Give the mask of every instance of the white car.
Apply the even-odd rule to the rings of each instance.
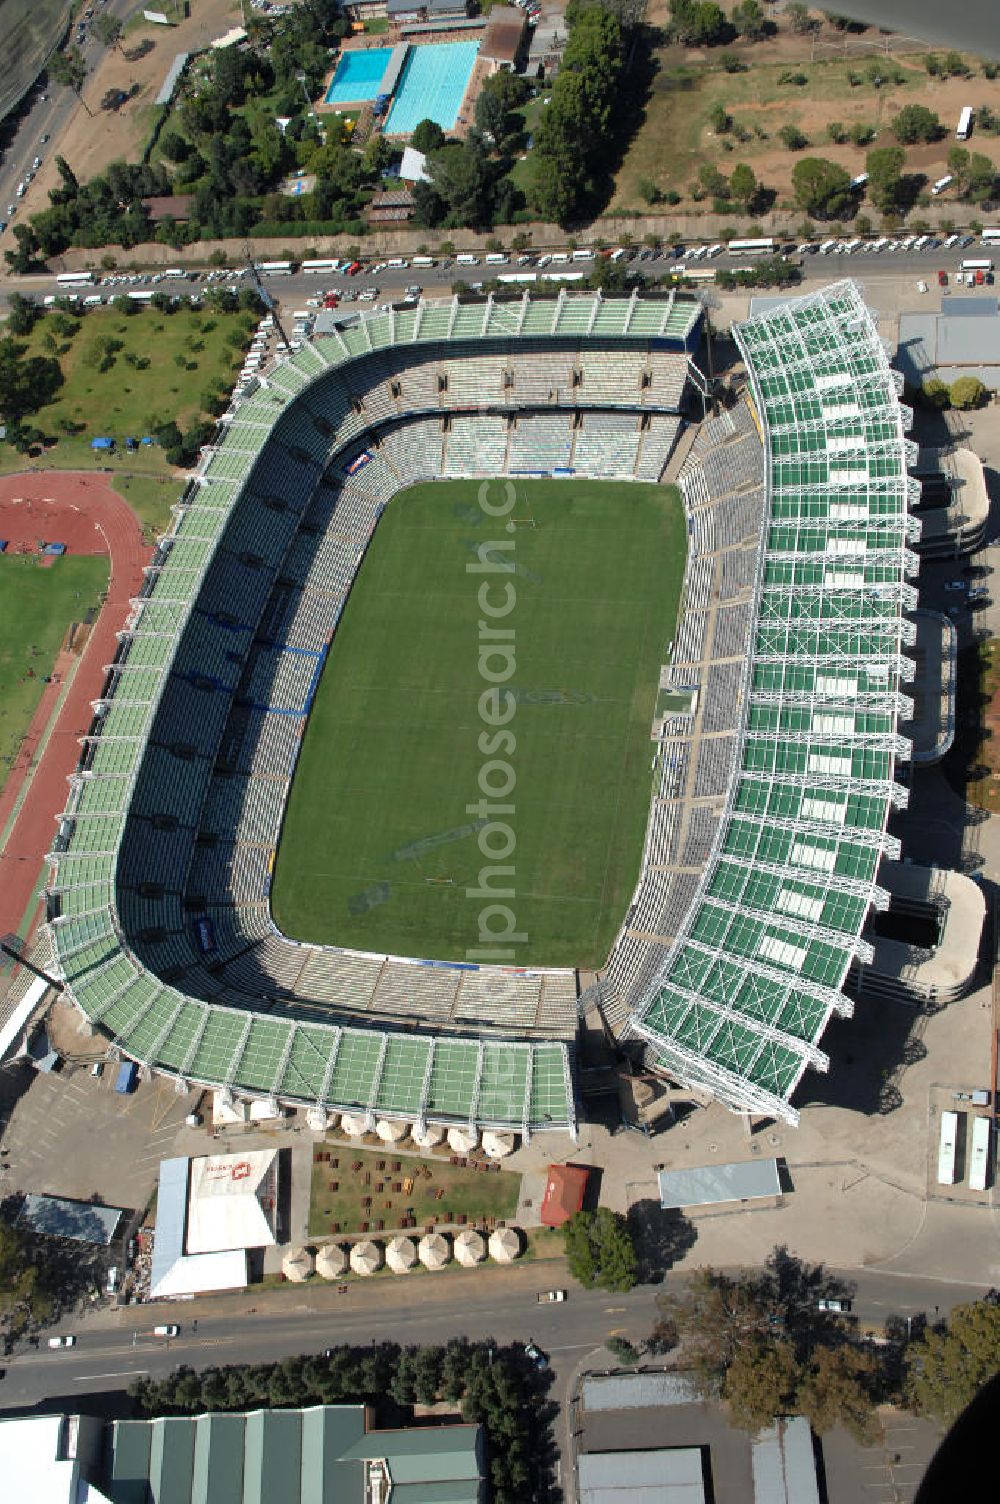
[[[50,1349],[65,1349],[74,1347],[76,1343],[76,1339],[75,1335],[67,1334],[58,1336],[50,1337],[47,1344]]]
[[[154,1326],[154,1335],[165,1337],[175,1337],[179,1334],[180,1328],[178,1324],[161,1324]]]
[[[851,1310],[851,1300],[831,1297],[817,1299],[817,1309],[828,1313],[843,1314]]]
[[[566,1291],[562,1289],[555,1289],[542,1292],[538,1292],[536,1299],[540,1303],[560,1303],[565,1301],[566,1297]]]

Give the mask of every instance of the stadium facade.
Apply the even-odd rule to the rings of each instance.
[[[231,411],[159,548],[108,675],[52,855],[49,913],[56,966],[81,1009],[122,1053],[178,1080],[281,1101],[411,1120],[534,1129],[576,1127],[571,1054],[577,1023],[575,974],[440,963],[295,943],[279,933],[269,912],[270,873],[305,719],[354,576],[384,506],[406,485],[443,476],[568,473],[576,456],[584,473],[658,480],[676,438],[689,358],[699,339],[701,308],[690,300],[561,296],[551,300],[460,300],[381,313],[316,340],[274,368],[253,395]]]
[[[231,410],[159,547],[109,673],[55,844],[48,903],[55,966],[81,1010],[121,1053],[179,1081],[302,1105],[424,1122],[575,1131],[572,1049],[578,1015],[574,974],[428,962],[290,942],[269,913],[270,873],[305,719],[342,609],[381,511],[405,485],[444,476],[523,474],[659,480],[675,441],[702,310],[691,299],[559,295],[463,301],[379,313],[317,340],[272,368],[252,395]],[[641,966],[621,966],[635,927],[631,910],[608,970],[618,975],[621,1038],[640,1043],[656,1067],[741,1109],[796,1119],[789,1100],[806,1067],[826,1068],[819,1041],[830,1014],[851,1009],[840,989],[870,905],[886,902],[875,881],[890,808],[906,801],[893,770],[908,749],[895,730],[912,666],[906,655],[918,526],[907,510],[918,494],[899,383],[857,289],[848,282],[751,320],[736,333],[750,379],[753,424],[759,471],[714,510],[705,478],[684,487],[692,545],[674,668],[681,670],[687,621],[718,610],[704,564],[730,547],[708,548],[704,533],[738,520],[739,606],[750,651],[730,632],[729,695],[733,724],[699,729],[727,748],[711,764],[723,807],[675,895],[672,928],[647,932]],[[654,880],[669,758],[661,757],[640,886]]]

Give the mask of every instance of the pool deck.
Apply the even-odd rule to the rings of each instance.
[[[421,41],[403,36],[404,28],[391,23],[386,33],[345,38],[324,83],[322,96],[313,106],[318,112],[332,114],[359,111],[371,106],[373,99],[327,103],[325,98],[336,72],[342,55],[347,52],[369,50],[396,46],[405,41],[416,47],[430,42],[445,43],[449,40],[460,41],[481,41],[485,34],[487,17],[483,17],[483,25],[478,28],[462,28],[451,37],[446,33],[436,34]],[[463,139],[474,124],[475,103],[483,83],[492,70],[484,60],[477,56],[467,82],[454,127],[446,133],[452,138]],[[411,133],[402,134],[382,132],[390,141],[408,140]]]

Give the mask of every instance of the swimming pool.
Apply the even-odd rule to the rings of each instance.
[[[458,113],[478,51],[479,41],[418,45],[411,46],[402,70],[385,126],[387,134],[410,134],[423,119],[431,119],[448,132],[454,127]]]
[[[343,52],[325,97],[325,103],[331,105],[346,104],[374,100],[392,53],[391,47]]]

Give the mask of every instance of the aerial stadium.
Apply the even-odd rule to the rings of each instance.
[[[179,1083],[319,1110],[477,1128],[577,1131],[573,1051],[581,1005],[596,1005],[621,1047],[672,1080],[704,1090],[734,1109],[798,1120],[791,1099],[806,1068],[827,1068],[820,1040],[830,1016],[851,1011],[842,987],[870,906],[888,902],[875,880],[881,855],[898,853],[885,824],[906,798],[893,773],[909,748],[895,728],[911,704],[899,687],[914,671],[903,650],[912,638],[916,482],[900,383],[855,285],[846,282],[752,318],[736,332],[747,375],[746,398],[701,426],[678,466],[686,390],[705,386],[692,358],[701,342],[701,305],[684,297],[520,296],[422,304],[363,317],[277,361],[226,415],[148,571],[99,700],[51,856],[47,927],[56,971],[82,1013],[121,1055]],[[659,483],[674,454],[689,536],[676,632],[650,691],[653,779],[637,882],[591,996],[579,999],[575,966],[497,965],[291,938],[278,928],[270,899],[275,858],[314,701],[337,650],[341,619],[387,508],[414,484],[509,476]]]

